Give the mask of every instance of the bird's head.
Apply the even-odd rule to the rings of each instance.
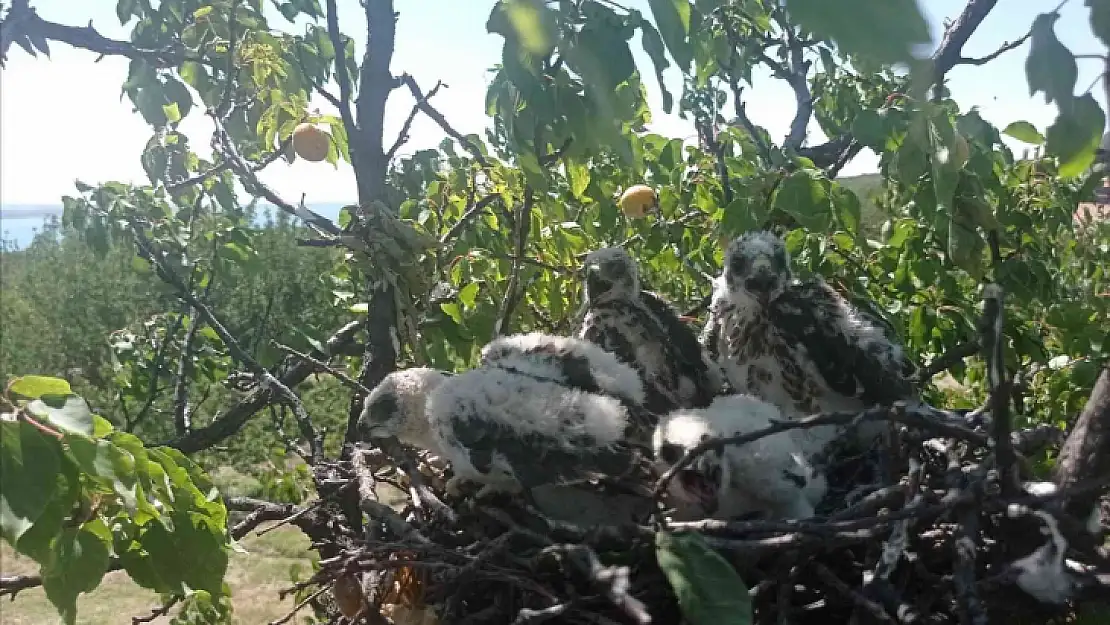
[[[449,373],[429,368],[420,367],[397,371],[386,376],[365,398],[357,426],[360,439],[367,441],[395,437],[404,442],[420,446],[427,437],[429,428],[425,412],[427,396],[448,377]]]
[[[639,282],[638,267],[631,257],[624,249],[617,247],[609,247],[593,251],[586,256],[584,266],[586,296],[588,301],[595,301],[602,296],[635,297],[639,292]]]
[[[697,457],[673,477],[669,491],[682,503],[697,505],[705,515],[712,515],[717,511],[724,478],[723,455],[721,449],[707,451]],[[704,420],[695,414],[678,411],[661,420],[653,435],[653,448],[655,459],[660,469],[665,470],[673,466],[692,449],[705,440],[713,437]]]
[[[791,279],[790,259],[784,241],[772,232],[766,231],[755,231],[746,233],[732,241],[727,248],[724,260],[724,276],[730,291],[734,292],[744,290],[763,300],[772,298],[784,289]]]

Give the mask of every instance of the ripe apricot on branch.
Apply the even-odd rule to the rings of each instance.
[[[310,162],[318,162],[324,160],[327,155],[331,138],[329,134],[308,122],[303,122],[294,129],[292,136],[293,147],[298,156]]]
[[[618,203],[622,211],[627,217],[634,218],[641,218],[645,216],[649,210],[658,208],[658,197],[655,191],[647,185],[639,184],[628,188],[620,197]]]

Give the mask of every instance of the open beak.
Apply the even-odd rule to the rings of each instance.
[[[698,471],[690,469],[681,470],[677,478],[684,491],[690,494],[703,509],[707,516],[713,515],[717,510],[719,505],[717,487],[704,475]]]

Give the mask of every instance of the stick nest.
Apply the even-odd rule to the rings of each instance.
[[[519,497],[446,498],[441,470],[397,458],[406,451],[346,449],[345,460],[315,466],[321,498],[313,509],[291,520],[311,537],[321,556],[319,571],[292,590],[326,622],[413,625],[496,623],[681,624],[684,615],[656,559],[655,532],[698,532],[744,579],[751,601],[753,623],[937,623],[1070,623],[1086,603],[1108,599],[1110,561],[1099,537],[1062,510],[1063,497],[1104,488],[1104,484],[1084,484],[1065,491],[1026,488],[1000,481],[985,424],[968,424],[966,440],[945,437],[892,422],[887,439],[863,455],[833,457],[828,474],[830,489],[815,518],[802,521],[712,520],[678,523],[655,511],[638,522],[586,526],[545,516]],[[1012,435],[1019,468],[1028,466],[1027,458],[1058,446],[1059,433],[1043,427]],[[1043,586],[1067,585],[1059,603],[1035,599],[1017,583],[1030,554],[1042,556],[1039,580]],[[387,482],[410,493],[406,501],[390,507],[378,499],[379,487]],[[1062,559],[1052,549],[1064,547]]]

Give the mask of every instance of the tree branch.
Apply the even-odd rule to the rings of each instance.
[[[990,62],[1007,52],[1015,49],[1028,41],[1032,33],[1031,31],[1015,41],[1005,43],[999,48],[990,54],[983,57],[976,58],[960,57],[954,65],[967,65],[980,66]]]
[[[272,389],[259,386],[221,415],[217,416],[210,425],[192,430],[186,435],[165,443],[187,454],[206,449],[237,433],[252,416],[274,401],[275,395]],[[324,346],[326,353],[313,349],[312,356],[320,360],[326,359],[354,341],[355,334],[363,327],[363,322],[359,320],[348,323],[327,339]],[[294,387],[304,381],[313,371],[313,366],[303,361],[294,361],[280,376],[281,383],[288,387]]]
[[[179,436],[185,435],[191,429],[188,406],[188,371],[193,349],[193,343],[201,322],[193,316],[190,320],[181,349],[175,373],[175,381],[173,399],[175,433]],[[213,283],[210,279],[209,284]]]
[[[390,71],[390,67],[395,47],[396,19],[393,0],[366,0],[362,1],[367,28],[367,46],[360,70],[359,91],[355,104],[357,113],[357,123],[344,121],[358,157],[355,169],[359,190],[360,206],[383,197],[387,166],[383,145],[384,121],[386,101],[397,83]]]
[[[1110,366],[1104,366],[1081,413],[1059,452],[1054,470],[1054,481],[1062,489],[1097,476],[1110,474]],[[1095,494],[1070,498],[1065,504],[1067,511],[1077,518],[1085,519],[1098,504],[1099,497]]]
[[[461,215],[459,219],[440,239],[441,244],[445,244],[456,239],[464,228],[480,213],[487,207],[496,201],[501,197],[499,193],[490,193],[477,201]]]
[[[531,224],[531,211],[534,199],[532,189],[526,185],[523,200],[515,212],[514,219],[514,247],[515,253],[511,265],[510,274],[505,294],[493,332],[492,340],[498,337],[510,326],[512,317],[522,295],[520,287],[520,273]]]
[[[468,151],[481,166],[488,167],[490,163],[477,147],[458,131],[451,126],[444,116],[427,101],[430,95],[426,96],[421,91],[414,78],[408,74],[403,74],[400,79],[408,88],[417,102],[416,106],[443,129],[448,135],[460,143],[462,147]]]
[[[386,160],[391,161],[394,157],[399,149],[409,138],[409,132],[417,114],[421,111],[423,105],[427,104],[430,99],[435,95],[443,85],[442,81],[437,81],[436,85],[425,95],[416,102],[406,119],[394,143],[386,153]]]
[[[1019,487],[1015,469],[1015,454],[1011,437],[1012,429],[1010,406],[1011,401],[1010,382],[1005,369],[1004,348],[1004,292],[1000,286],[992,283],[985,286],[983,294],[983,314],[979,326],[983,355],[987,365],[993,443],[1001,487],[1004,494],[1010,494]]]
[[[142,59],[159,68],[174,67],[187,60],[197,62],[207,66],[213,66],[211,61],[188,54],[184,45],[179,42],[164,48],[144,48],[127,42],[110,39],[102,36],[93,28],[91,22],[85,27],[68,26],[45,20],[38,16],[27,0],[13,0],[10,10],[3,23],[0,32],[0,59],[4,59],[11,44],[28,37],[66,43],[71,46],[108,56],[121,56],[131,59]]]
[[[962,51],[964,46],[996,4],[998,0],[969,0],[962,12],[945,32],[939,45],[932,58],[933,68],[932,84],[941,84],[947,72],[963,60]],[[812,160],[818,167],[829,168],[830,176],[834,176],[862,149],[849,133],[831,139],[822,145],[798,148],[798,154]]]
[[[315,463],[321,459],[323,451],[306,410],[299,398],[292,390],[264,368],[240,345],[238,341],[211,310],[193,294],[189,288],[173,270],[165,264],[163,257],[154,247],[137,224],[131,224],[132,233],[140,252],[155,268],[160,278],[175,289],[177,296],[193,309],[204,317],[207,323],[219,336],[232,356],[244,365],[256,376],[260,386],[264,388],[271,388],[280,399],[291,407],[300,427],[302,435],[309,445],[311,462]]]
[[[328,100],[339,109],[343,123],[348,132],[357,128],[351,107],[353,94],[350,79],[347,73],[347,62],[346,49],[338,24],[338,13],[336,0],[326,0],[326,20],[329,37],[335,51],[335,74],[340,90],[340,97],[334,101]],[[323,89],[317,89],[322,93]]]

